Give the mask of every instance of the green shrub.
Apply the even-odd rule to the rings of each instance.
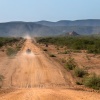
[[[16,42],[17,42],[22,38],[10,38],[4,37],[0,37],[0,47],[1,47],[7,44],[11,45]]]
[[[50,57],[57,57],[53,54],[50,54]]]
[[[83,70],[85,69],[80,68],[77,67],[77,69],[76,67],[74,71],[76,76],[79,77],[83,77],[85,75],[86,75],[87,72]]]
[[[6,53],[8,56],[12,56],[16,54],[17,54],[17,49],[9,47],[9,49],[8,47]]]
[[[82,82],[78,82],[77,80],[76,84],[79,85],[83,85]]]
[[[74,50],[71,52],[77,53],[81,53],[81,51],[79,50]]]
[[[71,52],[69,51],[64,51],[63,54],[69,54]]]
[[[0,75],[0,89],[2,87],[3,83],[4,76]]]
[[[86,56],[87,60],[91,60],[89,56],[87,54]]]
[[[75,59],[69,58],[67,61],[65,68],[70,69],[68,70],[73,70],[76,66],[76,64],[74,60]]]
[[[0,81],[4,79],[4,76],[0,75]]]
[[[43,49],[43,51],[47,51],[47,49]]]
[[[38,41],[39,43],[50,44],[56,45],[60,47],[65,47],[65,46],[70,49],[77,50],[87,50],[89,54],[90,53],[100,54],[100,37],[85,36],[80,36],[78,37],[54,37],[42,38],[38,39]],[[78,52],[80,51],[75,51]]]
[[[89,76],[91,77],[86,77],[84,80],[84,85],[91,88],[98,90],[100,90],[100,76],[98,76],[94,74],[95,75]]]
[[[58,50],[60,50],[58,46],[57,49]]]
[[[17,45],[19,46],[16,46],[16,50],[19,51],[20,51],[20,50],[22,46],[21,45]]]
[[[66,63],[66,59],[63,58],[61,59],[62,63]]]

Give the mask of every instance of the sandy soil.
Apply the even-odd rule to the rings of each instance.
[[[65,89],[67,90],[57,89],[42,89],[38,88],[40,89],[24,89],[18,90],[14,92],[9,93],[5,95],[2,95],[0,98],[0,100],[100,100],[100,95],[95,93],[78,91],[71,90]]]
[[[40,45],[42,49],[47,49],[48,51],[47,50],[48,53],[56,55],[56,59],[60,60],[58,59],[60,59],[61,62],[63,58],[64,59],[67,60],[69,57],[74,58],[75,61],[78,65],[78,67],[86,69],[90,74],[97,73],[95,74],[100,75],[100,54],[97,55],[93,54],[89,54],[84,51],[84,50],[80,52],[82,53],[74,52],[74,50],[69,54],[63,54],[64,52],[68,50],[68,49],[65,48],[67,47],[58,47],[54,45],[50,45],[47,47],[46,48],[44,44],[42,44]]]
[[[2,74],[5,78],[3,83],[3,87],[4,89],[9,88],[9,89],[13,88],[13,92],[12,90],[8,90],[10,91],[6,93],[5,90],[0,93],[0,100],[100,100],[100,96],[99,93],[90,92],[86,91],[77,90],[69,89],[72,88],[74,85],[75,81],[71,74],[67,72],[66,71],[59,63],[55,61],[44,53],[37,45],[30,40],[27,40],[23,46],[23,47],[16,57],[10,59],[6,57],[0,63],[0,74]],[[31,49],[32,52],[29,54],[26,53],[27,48]]]

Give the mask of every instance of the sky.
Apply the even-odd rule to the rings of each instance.
[[[0,0],[0,22],[18,21],[22,21],[31,22],[43,20],[52,21],[67,20],[72,20],[89,19],[100,19],[100,0]]]

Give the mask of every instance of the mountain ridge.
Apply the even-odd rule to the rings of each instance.
[[[73,21],[67,20],[62,20],[55,22],[46,21],[30,22],[16,21],[8,22],[0,23],[0,36],[26,36],[24,35],[28,34],[32,36],[54,36],[61,35],[61,34],[74,31],[79,34],[83,35],[90,34],[90,35],[93,34],[100,34],[100,19],[95,19],[97,20],[91,19],[89,20],[77,20]]]
[[[36,22],[36,23],[48,26],[100,26],[100,19],[85,19],[83,20],[72,20],[74,21],[68,20],[61,20],[56,22],[46,21],[45,20]]]

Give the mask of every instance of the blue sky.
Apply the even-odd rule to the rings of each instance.
[[[33,21],[46,20],[51,21],[66,20],[70,20],[87,19],[100,19],[100,0],[0,0],[0,22],[17,21]]]

